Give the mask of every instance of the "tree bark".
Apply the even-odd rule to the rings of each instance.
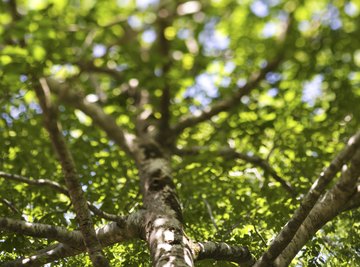
[[[77,255],[81,253],[85,252],[84,240],[80,231],[67,232],[64,228],[32,223],[32,224],[17,220],[10,220],[10,224],[5,218],[0,218],[0,229],[5,231],[19,233],[26,235],[37,237],[43,237],[63,242],[65,243],[55,243],[37,252],[30,256],[18,259],[14,261],[2,263],[0,265],[2,267],[17,267],[40,266],[64,258]],[[140,238],[142,226],[144,225],[144,211],[139,211],[124,218],[124,222],[121,224],[114,222],[112,222],[96,230],[97,237],[102,247],[106,247],[111,245],[129,240],[135,238]]]
[[[334,159],[326,169],[320,173],[318,178],[303,199],[299,208],[295,212],[291,219],[287,223],[272,242],[269,248],[260,258],[256,263],[254,267],[266,267],[272,264],[275,259],[280,255],[293,239],[300,227],[314,207],[325,190],[327,186],[341,169],[343,165],[353,157],[359,149],[360,145],[360,131],[350,138],[347,145]]]
[[[138,141],[138,148],[136,151],[136,162],[138,166],[144,207],[146,210],[144,230],[144,235],[149,247],[153,265],[158,267],[163,266],[189,267],[194,266],[194,258],[191,247],[191,242],[184,232],[182,217],[182,212],[179,200],[176,194],[175,187],[171,175],[170,158],[165,151],[155,140],[145,136]]]
[[[325,194],[323,198],[319,200],[299,228],[291,241],[285,249],[281,253],[274,262],[276,267],[284,267],[289,265],[292,260],[312,236],[314,236],[317,231],[341,212],[346,204],[357,191],[356,186],[357,181],[360,174],[360,150],[359,148],[351,161],[351,165],[348,169],[345,165],[341,178],[334,187]]]
[[[50,94],[50,90],[45,79],[40,79],[39,83],[36,79],[33,79],[35,91],[44,114],[45,126],[50,136],[51,141],[62,168],[65,182],[76,216],[77,221],[84,238],[85,245],[89,254],[90,259],[95,267],[103,267],[110,266],[102,250],[101,244],[97,238],[95,230],[86,198],[81,186],[73,157],[62,134],[62,128],[60,123],[57,118],[57,114],[56,107],[51,103]]]

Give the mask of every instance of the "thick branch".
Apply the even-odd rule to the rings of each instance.
[[[110,266],[101,249],[101,246],[96,236],[95,230],[92,221],[91,216],[84,193],[82,189],[71,152],[68,148],[64,138],[62,135],[61,125],[57,120],[57,112],[51,102],[50,97],[50,91],[45,79],[41,79],[40,83],[34,82],[35,88],[34,88],[44,114],[45,125],[48,131],[54,148],[58,156],[64,176],[65,181],[76,215],[79,226],[84,238],[85,244],[91,260],[94,266],[97,267]]]
[[[36,252],[33,256],[31,256],[0,264],[1,267],[15,267],[38,266],[68,257],[77,255],[85,252],[85,248],[83,245],[84,240],[80,231],[75,231],[71,233],[76,241],[71,247],[62,243],[58,243]],[[140,211],[126,217],[123,224],[119,224],[114,222],[108,224],[96,230],[98,239],[103,247],[110,246],[114,244],[135,238],[143,238],[140,228],[143,224],[143,212]],[[80,246],[75,247],[76,243]]]
[[[64,227],[55,226],[44,224],[36,223],[32,223],[24,221],[7,218],[0,217],[0,229],[7,232],[20,234],[35,237],[42,238],[46,238],[51,240],[55,240],[69,245],[77,247],[82,245],[82,240],[77,237],[74,233],[69,231]]]
[[[211,259],[224,261],[228,261],[238,263],[242,267],[249,267],[254,264],[255,260],[249,251],[247,247],[243,247],[233,246],[226,243],[220,242],[214,242],[208,241],[206,242],[201,242],[195,243],[193,248],[195,252],[195,260]]]
[[[161,114],[159,134],[160,138],[161,139],[166,136],[166,134],[169,128],[170,114],[170,97],[171,99],[170,92],[170,86],[166,83],[162,91],[161,104]]]
[[[360,131],[352,137],[351,137],[347,145],[343,150],[330,164],[320,175],[304,198],[299,208],[297,209],[292,217],[282,229],[270,246],[268,250],[264,253],[255,266],[257,267],[268,266],[285,248],[290,242],[305,219],[318,200],[320,196],[324,191],[326,187],[339,171],[346,162],[351,158],[352,158],[356,151],[360,146]]]
[[[348,211],[354,209],[356,209],[360,207],[360,187],[358,184],[357,189],[357,191],[347,204],[343,207],[343,211]]]
[[[58,94],[62,100],[69,104],[73,105],[74,107],[79,109],[89,116],[98,125],[106,132],[110,139],[114,140],[125,152],[132,156],[132,145],[134,137],[133,135],[123,131],[116,123],[115,119],[111,116],[106,114],[101,107],[94,103],[88,102],[81,94],[74,92],[75,91],[66,84],[60,83],[53,79],[48,78],[46,80],[50,86],[51,90]]]
[[[293,188],[290,183],[286,181],[278,175],[276,171],[271,167],[267,160],[261,158],[257,156],[247,154],[238,152],[235,150],[227,147],[216,150],[210,150],[206,147],[193,147],[189,149],[180,149],[176,148],[174,152],[179,155],[198,155],[202,153],[210,153],[215,156],[236,159],[240,159],[244,161],[252,164],[261,168],[268,173],[287,190],[290,194],[295,195],[295,192]]]
[[[171,24],[172,16],[169,18],[158,18],[159,30],[159,35],[158,44],[160,52],[164,61],[162,69],[162,74],[164,77],[164,84],[163,84],[161,100],[160,105],[160,110],[161,114],[159,134],[160,140],[165,137],[167,132],[169,128],[170,112],[170,89],[168,73],[170,69],[171,65],[170,57],[169,52],[170,54],[170,45],[169,41],[165,38],[165,29]]]
[[[134,88],[138,96],[136,101],[135,102],[135,106],[138,111],[138,115],[136,117],[136,130],[137,136],[141,136],[146,135],[154,130],[155,130],[155,124],[151,121],[155,121],[153,117],[153,112],[150,110],[145,108],[146,105],[149,104],[150,100],[150,95],[148,91],[146,90],[142,90],[138,88]]]
[[[10,10],[11,15],[14,21],[16,21],[20,19],[21,17],[20,13],[19,13],[17,8],[17,4],[16,0],[9,0],[8,3]]]
[[[58,183],[47,179],[31,179],[23,176],[12,174],[7,173],[0,171],[0,177],[2,177],[8,180],[10,180],[22,182],[30,185],[39,186],[43,186],[48,187],[55,190],[60,193],[64,194],[70,198],[68,190],[64,187]],[[93,204],[88,201],[87,203],[88,205],[90,210],[96,215],[102,218],[112,221],[118,222],[122,222],[123,221],[123,217],[118,215],[108,213],[103,211],[98,208]]]
[[[280,267],[288,266],[292,260],[301,249],[321,227],[340,213],[354,194],[357,189],[356,184],[357,179],[360,175],[360,148],[359,148],[351,161],[351,165],[348,169],[344,164],[344,170],[339,181],[332,189],[328,191],[322,199],[318,201],[307,217],[301,225],[293,238],[286,248],[281,253],[275,261],[275,266]]]

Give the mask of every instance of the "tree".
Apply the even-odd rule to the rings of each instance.
[[[1,150],[0,173],[0,258],[1,266],[161,266],[304,266],[354,266],[360,259],[359,232],[360,122],[360,52],[359,3],[355,1],[230,1],[22,1],[1,1],[0,25],[1,39],[0,65],[1,101],[0,140]]]

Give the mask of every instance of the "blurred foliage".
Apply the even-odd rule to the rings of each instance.
[[[123,128],[133,132],[134,102],[123,93],[135,86],[147,90],[151,101],[145,108],[153,111],[155,117],[159,119],[159,104],[163,86],[171,87],[171,123],[175,124],[181,116],[190,112],[195,114],[214,101],[230,95],[255,71],[282,52],[285,60],[276,72],[269,73],[264,81],[248,96],[243,97],[238,106],[184,132],[178,140],[180,147],[205,146],[209,149],[198,156],[173,157],[174,177],[183,206],[188,235],[197,240],[216,240],[238,245],[247,245],[258,257],[289,218],[321,170],[343,146],[344,142],[359,128],[360,109],[360,5],[358,1],[335,0],[331,1],[233,0],[185,1],[128,0],[124,1],[34,0],[18,1],[15,9],[12,0],[2,0],[0,6],[0,170],[33,178],[46,178],[62,183],[61,170],[43,127],[41,113],[30,84],[30,76],[52,75],[59,79],[68,80],[82,89],[89,98],[95,98],[108,114],[112,114]],[[74,155],[83,186],[89,200],[109,212],[123,214],[136,210],[141,204],[138,188],[137,172],[132,161],[109,140],[81,111],[59,105],[64,134]],[[360,215],[358,210],[340,215],[317,234],[298,256],[298,266],[354,266],[360,261],[359,230]],[[0,196],[14,204],[19,213],[0,202],[0,211],[3,216],[76,228],[68,198],[51,191],[0,179]],[[297,198],[293,199],[267,173],[241,160],[211,156],[210,152],[230,144],[239,151],[267,158],[274,169],[296,189]],[[47,241],[2,233],[0,237],[0,262],[28,254],[47,245]],[[105,251],[111,261],[128,266],[149,266],[149,257],[143,242],[132,242],[114,246]],[[287,45],[279,52],[278,42],[291,11],[295,19]],[[55,266],[89,266],[89,260],[82,255],[50,265]],[[159,41],[161,16],[165,22],[164,35],[169,45],[166,55]],[[230,263],[205,261],[198,266],[234,266]],[[169,62],[171,67],[165,76],[161,67]],[[99,226],[106,222],[97,220]]]

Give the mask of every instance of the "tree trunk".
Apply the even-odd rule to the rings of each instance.
[[[186,266],[194,266],[194,257],[191,247],[191,241],[184,233],[182,217],[182,212],[179,200],[176,194],[174,183],[172,181],[170,162],[170,156],[153,140],[148,140],[144,138],[138,141],[138,147],[135,152],[137,165],[139,170],[140,181],[143,198],[144,207],[146,210],[144,230],[144,237],[148,244],[150,250],[153,266],[175,266],[179,267]]]

